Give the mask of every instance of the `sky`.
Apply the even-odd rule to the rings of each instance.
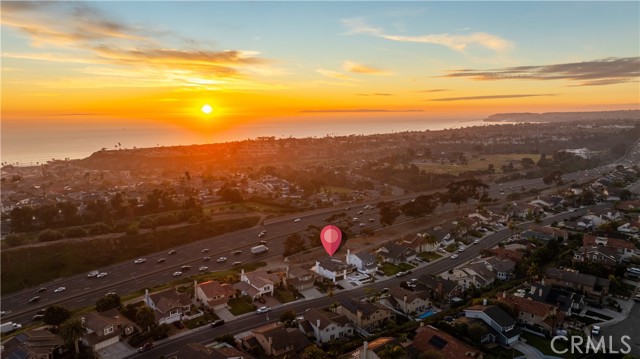
[[[116,121],[161,122],[191,127],[228,126],[255,121],[285,121],[293,119],[390,118],[399,117],[480,119],[497,112],[531,112],[636,109],[640,107],[640,2],[217,2],[127,1],[49,2],[1,2],[2,121]],[[206,103],[213,109],[209,115],[200,110]]]

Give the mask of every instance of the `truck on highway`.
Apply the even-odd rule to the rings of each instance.
[[[15,330],[23,328],[22,327],[22,325],[17,323],[9,322],[7,322],[0,325],[0,333],[4,334],[7,333],[11,332]]]
[[[251,252],[254,254],[258,254],[263,253],[268,251],[268,247],[267,247],[264,245],[259,245],[251,248]]]

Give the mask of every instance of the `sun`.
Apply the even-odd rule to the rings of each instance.
[[[204,104],[206,105],[202,106],[201,111],[205,114],[210,114],[213,110],[213,108],[208,104]]]

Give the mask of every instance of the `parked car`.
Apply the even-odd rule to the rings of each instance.
[[[480,240],[479,239],[476,239],[472,242],[475,244],[481,243],[480,242]]]
[[[180,321],[176,321],[174,322],[173,323],[173,324],[176,328],[181,329],[183,329],[185,327],[183,323]]]
[[[454,254],[449,258],[454,259],[458,258],[458,255],[456,254]]]
[[[146,343],[138,349],[139,354],[140,353],[148,351],[152,349],[153,347],[153,343],[151,342],[147,342],[149,343]]]
[[[263,307],[258,308],[256,312],[259,314],[266,313],[270,311],[271,310],[270,308],[266,306],[261,306]]]
[[[219,320],[216,320],[210,324],[210,327],[213,328],[221,326],[226,322],[222,319],[217,319]]]

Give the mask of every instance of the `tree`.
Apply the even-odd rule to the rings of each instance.
[[[49,325],[58,326],[67,320],[71,317],[71,312],[65,308],[57,305],[52,305],[46,309],[44,315],[43,319],[44,323]]]
[[[110,294],[108,295],[103,297],[99,299],[96,303],[96,311],[98,312],[102,312],[111,309],[115,308],[119,308],[121,305],[121,298],[116,294]]]
[[[24,243],[27,239],[27,237],[23,234],[17,234],[13,233],[15,234],[10,234],[5,238],[5,242],[10,246],[13,247],[18,246]]]
[[[51,227],[54,222],[59,210],[57,206],[53,205],[43,205],[35,209],[35,218],[39,221],[42,228],[47,228]]]
[[[56,241],[61,239],[64,238],[64,235],[58,231],[50,229],[45,229],[47,230],[41,231],[38,235],[38,241],[41,242],[47,242]]]
[[[70,346],[73,342],[75,355],[78,356],[79,352],[79,340],[88,332],[86,326],[81,320],[77,318],[73,318],[65,321],[60,327],[60,335],[65,342]]]
[[[10,213],[12,231],[21,232],[30,230],[33,226],[33,222],[34,210],[32,207],[27,206],[23,207],[15,207]]]
[[[377,206],[379,209],[380,221],[383,226],[388,226],[392,225],[397,218],[401,213],[399,206],[396,202],[388,202],[384,201],[378,203]]]
[[[301,252],[305,249],[304,240],[298,233],[294,233],[289,235],[285,241],[284,248],[284,252],[283,254],[285,257],[294,254]]]
[[[311,345],[307,347],[306,347],[302,353],[301,358],[304,359],[328,359],[332,357],[326,353],[315,345]]]
[[[479,343],[481,339],[488,331],[485,326],[479,323],[473,323],[468,326],[467,330],[467,334],[474,342]]]
[[[394,346],[391,345],[387,345],[384,350],[383,350],[377,355],[382,359],[391,359],[402,358],[406,357],[406,351],[402,346],[398,345]]]
[[[137,311],[135,316],[135,320],[138,325],[142,328],[146,328],[146,331],[150,331],[151,327],[155,325],[155,315],[153,309],[147,306],[141,306]]]
[[[279,321],[285,323],[286,326],[290,325],[296,318],[296,314],[295,312],[291,310],[287,310],[281,315]]]
[[[523,158],[522,157],[521,162],[520,160],[522,166],[526,168],[530,168],[534,166],[535,164],[535,163],[531,158],[527,157]]]
[[[217,194],[222,198],[222,200],[234,203],[241,202],[243,201],[243,197],[242,194],[239,189],[235,188],[227,187],[225,186],[220,189]]]

